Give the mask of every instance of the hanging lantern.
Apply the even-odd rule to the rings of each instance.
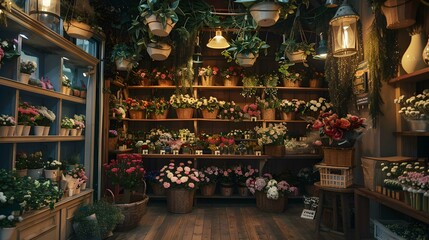
[[[216,36],[209,40],[208,44],[206,46],[213,49],[225,49],[229,47],[230,45],[226,39],[222,36],[222,31],[220,30],[216,30]]]
[[[37,20],[41,22],[49,28],[58,33],[60,33],[60,0],[30,0],[29,3],[29,14],[32,18]]]
[[[358,47],[358,38],[357,21],[359,20],[359,16],[354,12],[352,8],[347,2],[347,0],[344,0],[342,4],[337,11],[334,17],[330,20],[331,32],[331,36],[333,56],[336,57],[344,57],[353,55],[357,53]]]

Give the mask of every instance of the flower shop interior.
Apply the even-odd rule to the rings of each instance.
[[[429,38],[429,0],[129,0],[0,0],[0,223],[0,240],[38,239],[278,239],[429,239],[429,234]]]

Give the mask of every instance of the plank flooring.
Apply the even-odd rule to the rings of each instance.
[[[299,201],[290,202],[285,212],[281,213],[269,213],[261,211],[257,209],[255,203],[250,201],[235,203],[224,201],[216,200],[200,202],[194,208],[191,214],[172,214],[167,211],[165,201],[158,200],[149,202],[148,207],[148,211],[142,219],[138,227],[128,232],[114,232],[114,236],[108,239],[117,240],[302,240],[309,240],[316,239],[314,235],[314,220],[301,219],[302,203]],[[328,232],[322,232],[319,240],[335,240],[344,238],[340,235]]]

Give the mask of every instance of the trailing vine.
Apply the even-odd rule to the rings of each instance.
[[[378,115],[382,115],[381,106],[384,103],[381,94],[382,81],[386,81],[394,76],[397,67],[399,63],[399,59],[398,44],[396,39],[395,32],[386,28],[386,21],[381,12],[381,4],[373,4],[374,14],[374,19],[369,30],[367,45],[365,49],[365,55],[367,59],[368,65],[369,81],[368,79],[369,102],[369,110],[374,129],[377,125],[377,119]]]
[[[358,44],[359,44],[357,53],[351,56],[338,58],[333,56],[332,43],[332,37],[328,38],[328,56],[325,63],[325,75],[327,82],[328,80],[329,88],[330,99],[333,105],[335,112],[340,116],[346,116],[349,112],[348,108],[353,98],[352,85],[356,69],[363,58],[362,29],[361,23],[358,21]],[[332,36],[332,29],[329,30],[329,35]]]

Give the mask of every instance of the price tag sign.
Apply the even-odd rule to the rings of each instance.
[[[260,151],[255,151],[255,155],[257,156],[261,156],[262,154],[262,152]]]
[[[164,150],[160,150],[160,155],[165,155],[166,153],[166,151]]]
[[[142,150],[142,154],[145,155],[149,154],[148,153],[148,151],[149,150],[146,149]]]
[[[195,153],[197,155],[203,155],[203,150],[196,150]]]
[[[217,155],[221,155],[219,150],[215,150],[214,154]]]
[[[247,139],[245,140],[250,139],[250,135],[249,134],[245,134],[244,137],[244,139]]]
[[[179,150],[173,150],[173,155],[179,155]]]
[[[301,216],[301,218],[313,220],[315,216],[316,212],[317,211],[307,209],[303,209]]]
[[[251,117],[251,121],[254,122],[258,121],[257,120],[257,118],[255,117]]]

